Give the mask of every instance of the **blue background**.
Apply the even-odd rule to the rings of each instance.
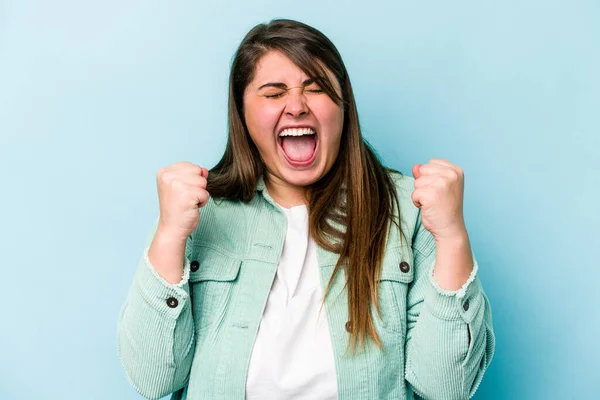
[[[211,168],[223,152],[226,130],[226,90],[229,62],[243,35],[255,24],[276,17],[290,17],[312,24],[330,37],[342,53],[354,85],[363,129],[386,163],[410,175],[412,165],[437,157],[449,159],[466,170],[465,208],[468,228],[481,268],[481,277],[492,303],[498,350],[476,399],[589,399],[600,394],[600,267],[596,253],[600,247],[599,174],[600,155],[600,4],[596,1],[465,1],[459,2],[371,1],[352,4],[345,1],[126,1],[105,0],[101,2],[5,0],[0,3],[0,263],[2,282],[2,321],[0,329],[0,399],[139,399],[128,383],[116,355],[116,319],[158,209],[154,176],[160,167],[185,159]]]

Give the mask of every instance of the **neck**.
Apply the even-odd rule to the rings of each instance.
[[[301,205],[306,205],[307,203],[305,193],[306,195],[306,189],[301,186],[295,186],[290,184],[271,174],[267,174],[265,177],[265,185],[270,195],[276,203],[285,208],[288,208]]]

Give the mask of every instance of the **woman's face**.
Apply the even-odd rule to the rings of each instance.
[[[310,81],[307,75],[288,58],[278,51],[270,51],[259,60],[253,79],[244,91],[244,118],[251,137],[257,147],[266,166],[269,181],[280,186],[300,188],[309,185],[319,180],[330,170],[338,155],[344,119],[344,112],[317,84]],[[341,97],[339,85],[331,72],[327,71],[338,93]]]

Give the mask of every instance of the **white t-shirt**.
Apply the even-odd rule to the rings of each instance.
[[[320,281],[316,245],[308,233],[308,217],[307,208],[303,205],[287,209],[282,208],[287,218],[287,231],[283,251],[279,261],[275,279],[270,292],[255,342],[250,362],[246,388],[246,400],[276,399],[281,400],[319,399],[334,400],[338,397],[333,351],[324,307],[322,307],[323,292]]]

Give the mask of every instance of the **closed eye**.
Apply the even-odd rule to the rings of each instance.
[[[275,92],[270,92],[266,94],[262,95],[265,97],[271,99],[277,99],[287,94],[287,93],[291,88],[290,89],[286,89],[281,91]],[[321,88],[313,84],[311,88],[303,88],[303,92],[306,93],[316,94],[325,92],[321,89]]]
[[[267,98],[274,99],[281,97],[287,92],[279,92],[277,93],[267,94],[263,95]]]

